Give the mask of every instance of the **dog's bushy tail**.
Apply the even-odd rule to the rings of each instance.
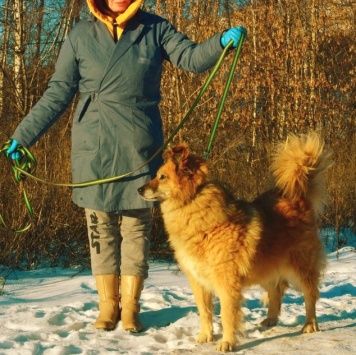
[[[324,143],[317,133],[311,132],[305,135],[289,135],[285,143],[278,144],[274,153],[271,168],[275,181],[276,186],[282,191],[283,196],[293,201],[301,198],[306,199],[311,203],[313,208],[317,215],[321,214],[327,202],[327,193],[325,185],[325,173],[332,165],[332,150],[324,148]]]

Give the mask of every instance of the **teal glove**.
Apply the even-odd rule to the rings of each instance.
[[[229,40],[233,40],[233,42],[232,47],[236,48],[237,47],[240,40],[242,33],[246,38],[247,34],[247,30],[243,27],[241,26],[237,26],[239,27],[232,28],[223,33],[221,39],[221,44],[225,49],[226,45],[231,41]]]
[[[22,155],[18,150],[19,143],[14,139],[12,139],[11,144],[11,146],[7,149],[6,154],[8,156],[13,160],[21,159]]]

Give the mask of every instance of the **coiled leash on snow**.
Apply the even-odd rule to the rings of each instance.
[[[15,183],[21,183],[27,176],[39,182],[53,186],[72,187],[84,187],[113,182],[117,181],[133,174],[148,164],[160,154],[168,145],[183,126],[190,116],[199,102],[219,68],[228,51],[233,43],[232,39],[224,49],[216,64],[193,104],[180,123],[160,148],[154,153],[150,159],[136,169],[125,174],[107,178],[87,181],[79,183],[53,183],[39,178],[33,175],[37,166],[37,162],[35,158],[28,149],[20,145],[16,150],[22,154],[21,158],[13,160],[5,154],[11,144],[11,139],[5,143],[0,151],[0,157],[2,153],[11,164],[14,175]],[[241,32],[240,39],[236,48],[236,51],[229,75],[219,107],[209,142],[204,155],[205,160],[208,158],[223,108],[226,98],[233,76],[237,63],[241,48],[246,36],[245,32]],[[23,189],[23,194],[26,206],[32,221],[26,226],[20,229],[13,230],[13,232],[19,233],[28,230],[31,226],[33,219],[33,211],[24,188]],[[0,213],[0,220],[7,229],[11,229],[6,224]]]

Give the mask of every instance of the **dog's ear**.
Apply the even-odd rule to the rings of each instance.
[[[162,154],[163,161],[165,162],[170,159],[173,155],[173,152],[171,147],[169,145],[164,151]]]
[[[190,153],[189,152],[188,146],[185,144],[180,144],[173,147],[168,148],[163,154],[163,161],[172,160],[176,166],[177,170],[181,172],[185,175],[190,175],[191,173],[190,169],[187,167],[188,159]]]
[[[189,154],[189,150],[186,144],[181,144],[172,148],[173,154],[173,158],[180,170],[185,169]]]
[[[166,163],[169,159],[175,164],[177,172],[178,173],[184,176],[191,176],[196,173],[201,174],[204,180],[206,179],[208,172],[208,167],[204,159],[195,155],[190,153],[188,146],[185,144],[180,144],[173,147],[167,148],[163,154],[163,159]]]
[[[188,175],[188,176],[192,174],[192,172],[188,166],[188,162],[189,152],[188,146],[185,144],[181,144],[176,146],[172,149],[174,154],[173,158],[177,167],[177,170],[184,175]]]
[[[164,161],[171,159],[179,166],[184,162],[186,162],[187,159],[189,155],[189,150],[186,144],[180,144],[173,147],[170,147],[165,150],[162,156]]]

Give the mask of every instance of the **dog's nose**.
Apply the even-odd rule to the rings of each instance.
[[[142,195],[142,194],[144,191],[143,185],[142,187],[140,187],[137,189],[138,193]]]

